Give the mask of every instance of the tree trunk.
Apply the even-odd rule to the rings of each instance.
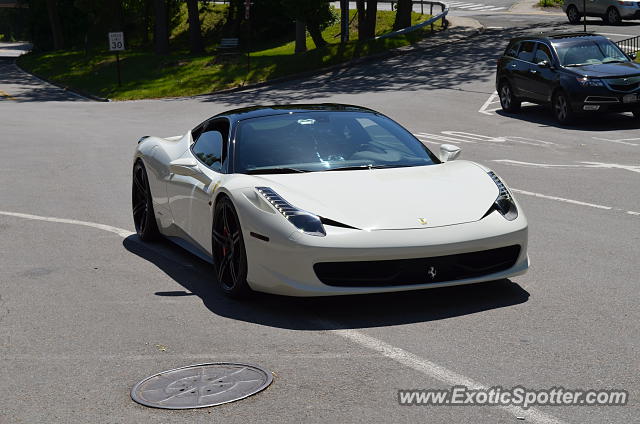
[[[316,23],[311,23],[308,25],[308,29],[311,36],[316,47],[317,48],[323,47],[328,44],[327,43],[322,37],[322,33],[318,24]]]
[[[202,38],[200,21],[199,16],[198,4],[198,0],[187,0],[188,14],[189,28],[190,50],[192,54],[200,54],[204,52],[204,47]]]
[[[61,23],[57,7],[57,0],[47,0],[47,6],[49,19],[53,38],[54,49],[57,50],[64,48],[64,43]]]
[[[396,15],[394,23],[393,30],[399,30],[411,26],[412,0],[398,0],[397,7]]]
[[[360,41],[366,39],[366,17],[365,0],[357,0],[356,3],[357,12],[358,20],[358,38]]]
[[[365,34],[367,39],[375,38],[376,25],[377,15],[377,0],[367,0],[366,25]]]
[[[306,26],[304,21],[297,19],[296,22],[296,30],[295,49],[295,53],[301,53],[307,51],[306,40]]]
[[[155,53],[159,55],[165,55],[169,53],[169,45],[168,22],[167,4],[165,0],[154,0],[155,18],[155,28],[154,35]]]

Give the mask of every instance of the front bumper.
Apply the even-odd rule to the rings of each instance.
[[[314,237],[295,231],[287,238],[270,237],[269,243],[251,236],[251,221],[242,224],[248,262],[248,283],[254,290],[282,295],[299,296],[322,296],[403,291],[474,283],[502,279],[525,273],[529,266],[527,251],[527,221],[520,208],[520,215],[514,221],[508,221],[495,211],[481,220],[469,223],[442,227],[420,229],[364,231],[325,226],[327,233],[326,237]],[[433,282],[429,280],[428,269],[424,269],[424,283],[383,285],[361,282],[355,287],[349,283],[328,285],[321,282],[314,270],[314,264],[331,262],[374,261],[425,258],[448,255],[455,255],[505,247],[519,245],[520,251],[513,265],[501,271],[464,278]]]
[[[633,4],[627,5],[618,5],[618,9],[620,13],[621,18],[627,20],[631,20],[640,19],[640,2],[634,2]]]
[[[573,91],[571,98],[571,103],[573,111],[578,112],[626,112],[635,110],[640,108],[640,89],[626,92],[614,91],[606,87],[596,87],[598,88],[582,89]],[[635,97],[635,101],[628,101],[630,97]]]

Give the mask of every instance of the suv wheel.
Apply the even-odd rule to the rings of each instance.
[[[620,13],[618,11],[615,7],[611,7],[607,10],[606,15],[606,22],[612,25],[616,25],[620,24],[622,20],[621,17]]]
[[[514,96],[512,88],[508,82],[504,82],[500,85],[499,92],[499,96],[502,109],[506,112],[510,113],[514,113],[519,111],[521,107],[521,101]]]
[[[580,21],[581,16],[576,6],[570,5],[572,6],[569,6],[566,12],[568,19],[571,24],[578,24]]]
[[[567,96],[564,92],[560,91],[553,97],[552,106],[554,115],[557,121],[561,124],[566,124],[571,122],[574,116],[569,100]]]

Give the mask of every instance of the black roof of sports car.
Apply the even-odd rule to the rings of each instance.
[[[235,109],[217,114],[213,117],[218,117],[225,116],[233,120],[240,120],[266,116],[283,114],[297,112],[320,111],[342,111],[353,112],[380,113],[371,109],[359,106],[343,104],[323,103],[325,104],[303,104],[281,105],[255,106],[243,108]]]

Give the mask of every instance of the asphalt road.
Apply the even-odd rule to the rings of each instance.
[[[508,116],[497,110],[493,85],[495,61],[509,37],[541,25],[510,25],[505,30],[490,30],[475,38],[437,50],[425,50],[316,77],[247,91],[186,99],[107,103],[83,101],[14,72],[9,64],[1,63],[0,100],[0,355],[0,423],[63,422],[67,423],[260,422],[357,422],[504,423],[519,422],[518,413],[495,407],[402,407],[397,402],[397,389],[449,388],[453,382],[475,382],[485,386],[629,390],[630,404],[617,407],[556,406],[538,407],[523,413],[524,422],[592,424],[636,422],[640,415],[638,274],[640,270],[640,130],[629,114],[605,116],[560,128],[543,107],[527,106],[520,115]],[[261,295],[243,303],[225,299],[214,289],[210,267],[166,242],[148,246],[134,237],[130,209],[131,159],[139,135],[171,136],[182,133],[209,116],[235,106],[288,102],[346,102],[374,108],[397,119],[435,150],[443,141],[463,147],[462,157],[493,167],[514,188],[530,222],[530,272],[509,282],[399,294],[321,299],[294,299]],[[274,372],[274,385],[252,398],[210,410],[168,411],[145,408],[130,401],[129,390],[140,379],[165,369],[208,361],[243,361],[259,364]]]

